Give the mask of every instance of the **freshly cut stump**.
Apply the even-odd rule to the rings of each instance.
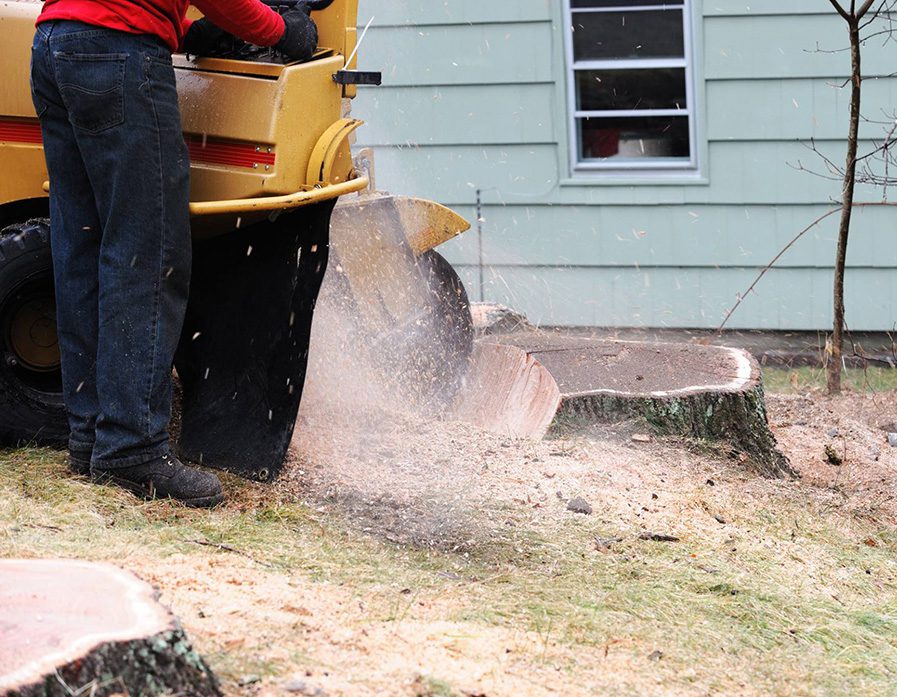
[[[15,697],[50,697],[76,695],[107,696],[121,694],[140,696],[179,694],[201,697],[221,695],[215,678],[200,656],[194,651],[174,616],[156,601],[155,589],[131,574],[111,565],[70,560],[0,560],[0,694]]]
[[[642,416],[657,432],[726,442],[764,475],[776,477],[797,476],[786,457],[779,451],[768,424],[759,366],[750,354],[740,349],[711,346],[602,340],[554,336],[531,332],[484,337],[477,342],[466,386],[455,405],[456,416],[484,428],[514,437],[539,438],[566,425],[585,425]]]

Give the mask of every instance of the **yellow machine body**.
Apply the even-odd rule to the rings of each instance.
[[[318,28],[319,46],[310,61],[285,64],[278,56],[254,49],[248,59],[173,56],[183,130],[191,160],[190,212],[194,243],[192,286],[184,332],[183,337],[176,362],[184,393],[180,449],[187,457],[261,480],[269,480],[280,467],[294,424],[306,368],[312,315],[330,254],[336,257],[352,296],[352,311],[365,335],[402,334],[397,328],[420,322],[421,305],[432,306],[430,326],[451,340],[459,333],[462,359],[468,349],[469,314],[460,280],[429,250],[470,227],[464,219],[436,203],[372,192],[373,166],[370,153],[361,153],[355,167],[349,143],[362,122],[348,117],[348,105],[357,87],[335,80],[356,48],[358,0],[337,0],[311,14]],[[28,235],[40,259],[50,260],[46,219],[54,182],[48,179],[39,124],[29,91],[30,49],[42,4],[37,0],[0,0],[0,217],[5,234]],[[51,274],[47,262],[41,282],[29,281],[27,298],[0,256],[0,288],[14,288],[0,300],[0,390],[23,395],[0,405],[0,441],[18,440],[67,432],[59,388],[52,387],[59,371]],[[439,318],[441,308],[460,310],[459,331]],[[454,359],[454,352],[433,353],[434,365]],[[435,303],[434,294],[448,278],[451,291]]]

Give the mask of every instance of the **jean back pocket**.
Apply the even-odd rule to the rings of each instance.
[[[55,57],[57,83],[61,97],[69,114],[70,122],[76,127],[90,133],[98,133],[124,123],[125,115],[124,85],[126,62],[129,55],[112,53],[98,54],[56,52]]]

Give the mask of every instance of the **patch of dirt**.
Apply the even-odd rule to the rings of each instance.
[[[801,474],[803,483],[818,489],[818,494],[830,499],[831,504],[849,510],[853,515],[869,516],[892,524],[897,522],[897,448],[890,447],[884,425],[891,425],[897,418],[897,391],[872,394],[845,393],[835,399],[816,393],[801,395],[767,395],[767,402],[771,426],[781,448]],[[827,445],[843,463],[834,466],[825,452]]]
[[[637,423],[595,427],[589,432],[547,441],[516,440],[382,406],[328,408],[326,404],[304,406],[283,477],[259,496],[304,503],[390,544],[467,556],[486,555],[511,527],[551,540],[569,525],[587,525],[596,537],[594,549],[582,549],[581,556],[611,554],[621,538],[651,540],[649,544],[685,546],[698,540],[714,554],[686,555],[674,562],[713,575],[719,555],[760,548],[793,578],[807,578],[801,593],[828,598],[825,574],[812,574],[813,560],[779,552],[783,540],[757,537],[751,515],[773,500],[834,509],[887,522],[897,521],[897,449],[890,449],[879,423],[897,419],[897,392],[870,396],[847,394],[834,400],[817,395],[768,397],[771,424],[781,447],[803,477],[798,483],[757,479],[736,462],[700,452],[674,439],[632,437],[645,427]],[[688,669],[662,679],[668,649],[626,638],[603,647],[560,641],[515,622],[464,621],[481,583],[461,576],[437,590],[396,587],[388,578],[372,590],[312,580],[305,569],[278,573],[237,554],[207,549],[201,553],[160,558],[129,557],[128,566],[162,590],[162,601],[174,609],[199,649],[233,677],[224,684],[227,695],[285,696],[287,683],[301,684],[305,694],[359,696],[444,694],[428,687],[428,676],[448,682],[457,695],[697,694],[690,681],[701,679],[701,670]],[[395,615],[387,618],[370,608],[371,594],[394,599]],[[716,694],[760,695],[764,690],[735,683]],[[593,508],[589,516],[567,510],[569,501],[579,496]],[[839,468],[826,461],[826,444],[844,455]]]

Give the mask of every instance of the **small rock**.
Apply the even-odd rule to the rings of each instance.
[[[664,655],[662,651],[656,650],[649,654],[648,659],[652,661],[660,661]]]
[[[631,437],[632,442],[647,443],[651,442],[651,436],[646,434],[633,434]]]
[[[570,500],[567,505],[567,510],[576,513],[587,515],[591,515],[593,510],[591,505],[581,497],[577,497]]]
[[[838,429],[836,428],[831,428],[826,431],[827,436],[833,438],[839,437],[840,433]]]
[[[666,542],[679,542],[680,538],[672,535],[649,532],[644,532],[639,534],[638,538],[643,541]]]
[[[889,445],[893,448],[897,446],[897,433],[893,432],[889,432],[887,435]]]
[[[618,543],[623,541],[623,537],[616,537],[606,538],[596,537],[594,540],[594,545],[596,550],[602,552],[609,552],[612,544]]]
[[[834,466],[839,466],[843,464],[843,459],[831,445],[825,445],[824,452],[826,459],[828,463]]]
[[[295,693],[302,693],[306,692],[307,688],[306,683],[300,680],[294,679],[288,681],[282,685],[282,689],[286,692]]]
[[[720,515],[714,515],[714,519],[719,523],[723,525],[727,524],[727,521]]]
[[[314,687],[299,679],[292,679],[282,685],[283,691],[290,693],[296,693],[310,697],[326,697],[327,692],[320,688]]]
[[[239,678],[238,683],[241,687],[243,687],[257,683],[261,681],[261,677],[257,675],[253,674],[248,674],[250,675],[245,675]]]

